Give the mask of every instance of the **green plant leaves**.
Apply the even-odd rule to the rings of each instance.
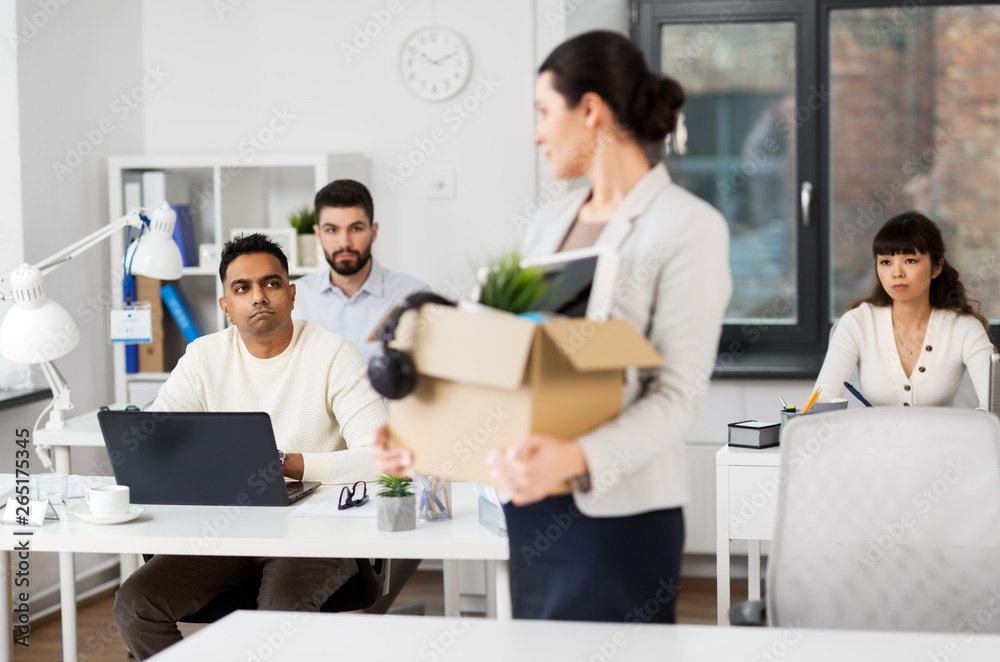
[[[543,298],[552,285],[545,279],[545,270],[540,267],[530,267],[522,268],[520,255],[516,252],[509,252],[490,264],[485,281],[482,286],[479,302],[484,305],[516,314],[522,313],[530,309],[535,302]]]
[[[401,497],[414,496],[411,490],[412,484],[412,479],[387,475],[383,475],[378,478],[378,483],[383,487],[377,494],[382,497]]]
[[[306,205],[299,210],[291,213],[288,217],[289,222],[299,235],[310,234],[313,232],[313,228],[316,223],[316,215],[314,210],[310,206]]]

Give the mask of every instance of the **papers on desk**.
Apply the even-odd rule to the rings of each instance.
[[[339,493],[314,493],[308,497],[287,516],[291,518],[376,518],[375,499],[371,497],[368,502],[359,507],[354,507],[343,510],[338,510],[339,497]]]

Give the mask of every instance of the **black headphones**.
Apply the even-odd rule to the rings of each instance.
[[[432,303],[451,306],[456,304],[432,292],[418,292],[407,297],[398,309],[386,321],[376,335],[383,345],[383,353],[371,359],[368,368],[368,376],[375,390],[384,397],[391,399],[402,399],[411,393],[415,387],[417,378],[417,371],[411,356],[388,345],[394,338],[396,329],[403,314],[410,310],[416,310],[426,303]]]

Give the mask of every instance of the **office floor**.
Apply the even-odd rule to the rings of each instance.
[[[108,593],[96,597],[81,606],[78,617],[80,662],[127,662],[126,650],[111,616],[114,594]],[[678,608],[678,619],[680,623],[716,624],[716,585],[714,579],[688,578],[683,581]],[[18,662],[58,662],[61,658],[61,633],[59,617],[53,617],[32,628],[29,648],[15,647],[14,660]],[[403,605],[416,602],[424,602],[427,615],[443,615],[444,605],[441,573],[437,572],[417,572],[397,598],[396,605]],[[746,594],[746,581],[733,580],[731,590],[735,600]]]

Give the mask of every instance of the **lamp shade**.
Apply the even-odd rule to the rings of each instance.
[[[176,216],[175,211],[165,204],[156,209],[152,217],[149,230],[129,247],[126,258],[132,273],[162,280],[176,280],[182,276],[183,261],[179,248],[173,238]]]
[[[72,351],[79,342],[79,332],[75,322],[63,307],[47,298],[41,274],[38,268],[25,264],[13,271],[11,277],[14,305],[7,313],[0,328],[0,354],[11,361],[21,363],[39,363],[56,359]]]

